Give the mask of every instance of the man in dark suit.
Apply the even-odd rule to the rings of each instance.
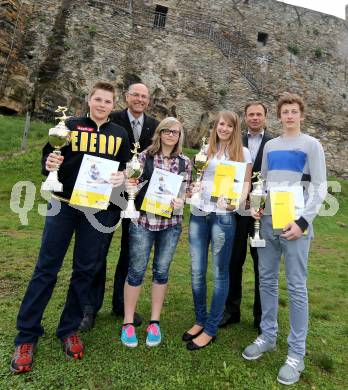
[[[229,291],[225,306],[225,310],[220,324],[220,328],[232,323],[239,323],[241,314],[240,309],[242,294],[242,279],[243,267],[246,257],[247,252],[248,236],[252,236],[254,232],[254,220],[252,217],[243,215],[242,211],[236,214],[237,220],[237,225],[230,265],[230,284]],[[273,137],[265,133],[265,129],[267,112],[267,108],[261,101],[253,101],[247,103],[244,109],[244,119],[248,129],[247,133],[243,137],[243,145],[249,148],[252,158],[253,164],[252,173],[261,171],[262,156],[265,143]],[[253,260],[254,266],[255,283],[253,312],[254,318],[254,327],[259,329],[261,317],[261,307],[259,289],[258,256],[256,248],[250,247],[250,252]]]
[[[128,108],[121,111],[112,112],[110,115],[110,120],[122,127],[127,131],[131,147],[136,142],[140,142],[140,152],[147,148],[151,143],[152,137],[159,122],[156,119],[146,115],[145,112],[150,102],[150,95],[147,86],[141,83],[137,83],[129,86],[125,96]],[[123,295],[124,285],[128,271],[129,257],[129,249],[128,251],[129,239],[128,231],[129,229],[130,219],[122,219],[122,233],[120,254],[115,273],[114,282],[112,304],[112,312],[118,316],[124,316],[124,299]],[[94,325],[95,316],[101,307],[103,302],[105,288],[106,268],[106,257],[111,242],[111,238],[105,245],[103,266],[97,272],[90,294],[91,306],[87,307],[79,329],[82,331],[90,330]],[[142,320],[139,314],[135,313],[134,318],[134,325],[139,326]]]

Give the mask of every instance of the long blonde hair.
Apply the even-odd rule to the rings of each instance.
[[[175,125],[179,125],[180,135],[178,141],[171,152],[171,156],[173,157],[177,156],[182,153],[182,147],[184,135],[183,132],[183,127],[180,121],[173,117],[167,117],[161,121],[155,130],[154,134],[152,138],[152,144],[146,149],[149,155],[153,156],[161,151],[161,139],[160,134],[162,129],[170,129],[171,126]]]
[[[234,112],[230,111],[220,111],[217,115],[214,124],[209,140],[208,151],[208,158],[210,158],[218,152],[218,143],[219,141],[217,133],[217,127],[219,122],[221,118],[225,120],[229,125],[233,127],[233,132],[232,132],[226,148],[226,153],[231,161],[235,161],[244,162],[244,158],[242,140],[240,120],[238,115]]]

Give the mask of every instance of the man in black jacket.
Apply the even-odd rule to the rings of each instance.
[[[242,279],[243,267],[246,257],[247,252],[248,236],[252,236],[254,231],[254,221],[253,217],[242,215],[242,212],[237,215],[237,226],[233,249],[230,264],[230,284],[229,291],[225,306],[225,310],[220,324],[220,328],[232,323],[240,323],[240,309],[242,294]],[[261,171],[261,166],[263,150],[265,143],[273,137],[265,133],[265,129],[267,112],[267,108],[261,101],[253,101],[247,103],[244,109],[244,119],[248,128],[247,134],[243,135],[243,145],[248,147],[252,157],[253,163],[252,173]],[[261,317],[261,307],[259,289],[258,256],[256,248],[250,247],[250,251],[254,265],[255,282],[253,311],[254,319],[254,327],[259,329]]]
[[[128,134],[131,147],[136,142],[140,142],[140,152],[147,148],[151,144],[151,140],[155,130],[159,122],[156,119],[146,115],[145,112],[150,102],[150,95],[147,86],[141,83],[137,83],[129,86],[125,96],[128,108],[124,110],[111,113],[110,120],[125,129]],[[128,242],[129,238],[128,234],[130,219],[122,219],[122,233],[120,254],[115,273],[112,303],[112,312],[118,316],[124,316],[124,302],[123,293],[124,285],[128,270],[129,258]],[[79,329],[83,331],[89,331],[94,325],[94,321],[96,314],[102,306],[105,288],[106,270],[106,260],[103,268],[97,271],[96,277],[93,283],[92,290],[90,294],[93,305],[86,310],[84,318]],[[140,326],[142,319],[136,312],[134,318],[134,326]],[[105,245],[105,261],[111,240],[111,236],[109,240]]]

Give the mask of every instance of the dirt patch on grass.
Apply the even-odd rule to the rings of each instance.
[[[14,230],[10,229],[12,230],[4,230],[0,231],[0,236],[15,238],[27,238],[31,236],[33,234],[31,233],[22,231]]]
[[[312,249],[317,252],[321,254],[333,254],[337,255],[340,251],[340,249],[338,248],[332,248],[326,247],[321,244],[317,243],[313,243],[312,245]]]
[[[18,290],[18,283],[12,279],[6,278],[1,278],[0,281],[0,297],[7,297],[11,296],[16,295],[16,294]]]

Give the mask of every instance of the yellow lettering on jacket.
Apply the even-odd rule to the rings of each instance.
[[[99,153],[101,154],[105,154],[106,152],[106,136],[103,134],[99,134]]]
[[[70,136],[71,146],[72,151],[76,152],[79,151],[78,144],[78,136],[79,132],[73,131],[72,131]]]
[[[91,132],[90,137],[89,152],[94,153],[96,152],[96,147],[97,133],[92,133]]]
[[[106,152],[110,155],[113,155],[113,152],[115,148],[115,140],[114,136],[110,135],[109,137],[108,135],[108,152]]]
[[[118,137],[116,137],[116,144],[114,156],[116,156],[120,147],[120,146],[122,142],[122,138]]]
[[[88,139],[89,134],[85,132],[81,132],[80,139],[80,151],[83,152],[87,152],[88,148]]]
[[[106,136],[105,134],[92,133],[77,131],[71,131],[71,150],[74,152],[78,152],[97,153],[101,155],[105,155],[106,154],[116,156],[119,150],[122,143],[122,138],[111,135]]]

